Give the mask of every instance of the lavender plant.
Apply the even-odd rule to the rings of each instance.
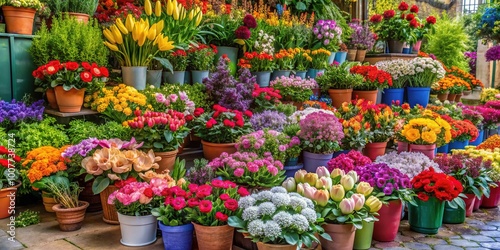
[[[0,126],[8,131],[11,129],[17,128],[20,124],[33,122],[42,120],[44,111],[43,100],[37,101],[29,105],[23,102],[14,100],[7,102],[3,100],[0,100]]]

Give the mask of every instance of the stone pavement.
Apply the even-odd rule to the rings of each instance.
[[[120,244],[120,231],[119,226],[106,224],[101,219],[102,215],[100,212],[87,214],[82,228],[74,232],[60,232],[54,214],[45,212],[41,204],[28,206],[32,210],[39,211],[42,219],[41,223],[24,228],[17,228],[14,242],[9,241],[7,234],[9,219],[0,220],[0,250],[38,249],[51,250],[73,250],[82,249],[87,250],[96,249],[116,249],[120,250],[135,249],[162,250],[163,246],[161,237],[152,245],[144,247],[127,247]],[[373,249],[390,249],[394,250],[405,249],[432,249],[437,250],[474,249],[500,249],[500,213],[499,208],[493,209],[482,209],[474,213],[472,217],[467,218],[466,223],[455,225],[445,223],[437,235],[426,235],[410,231],[407,219],[401,222],[400,231],[394,242],[373,242]],[[20,207],[20,212],[28,207]]]

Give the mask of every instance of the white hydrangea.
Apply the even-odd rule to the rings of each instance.
[[[263,52],[272,55],[274,54],[274,45],[275,39],[274,35],[266,34],[263,30],[259,30],[257,39],[254,43],[254,50],[257,52]]]
[[[273,193],[270,191],[265,190],[267,191],[262,191],[258,193],[257,192],[256,199],[258,201],[271,201],[273,196]]]
[[[243,220],[246,221],[251,221],[257,219],[259,216],[259,208],[256,206],[251,206],[243,210],[242,217]]]
[[[276,206],[271,202],[264,202],[259,205],[258,210],[259,216],[272,215],[274,214],[276,210]]]
[[[302,210],[301,213],[306,218],[309,223],[315,223],[317,219],[317,216],[316,211],[310,208],[306,208]]]
[[[278,207],[285,206],[289,205],[290,201],[290,197],[288,194],[284,193],[275,193],[273,197],[272,198],[272,203]]]
[[[296,214],[292,216],[293,222],[293,226],[300,232],[304,232],[309,230],[309,223],[307,219],[304,215],[300,214]]]
[[[265,224],[262,220],[258,219],[257,220],[251,221],[248,225],[248,233],[253,236],[263,236],[264,234]]]
[[[274,239],[281,236],[282,229],[281,228],[275,221],[269,220],[271,221],[267,221],[264,226],[264,236],[270,238],[270,239]]]
[[[293,223],[293,217],[289,213],[282,211],[280,212],[279,212],[271,218],[275,221],[275,222],[279,224],[282,228],[286,228],[292,225]]]
[[[287,191],[284,187],[280,186],[278,186],[271,188],[270,192],[271,191],[273,193],[285,193],[286,195]]]
[[[290,201],[290,205],[291,205],[293,209],[297,210],[298,209],[303,209],[308,207],[307,202],[301,197],[291,197]]]
[[[254,197],[250,196],[244,196],[246,197],[241,197],[238,202],[238,204],[239,208],[244,209],[245,209],[254,205],[256,201],[256,199]]]
[[[314,203],[309,199],[305,198],[302,199],[304,199],[306,203],[308,208],[314,209],[315,207]]]

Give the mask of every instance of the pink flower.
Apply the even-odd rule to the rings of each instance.
[[[180,91],[179,94],[180,99],[183,101],[184,101],[188,100],[188,96],[185,91]]]
[[[170,93],[169,98],[172,102],[176,102],[178,98],[179,97],[175,94],[171,94]]]
[[[235,169],[233,174],[235,175],[233,176],[239,177],[243,176],[244,172],[245,172],[244,169],[240,168],[236,168],[238,169]]]
[[[258,172],[259,170],[259,166],[255,163],[251,162],[250,161],[247,165],[248,170],[253,173]]]
[[[268,164],[267,169],[273,176],[274,176],[278,174],[278,170],[275,166],[269,165]]]

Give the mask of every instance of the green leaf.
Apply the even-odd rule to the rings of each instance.
[[[230,216],[228,219],[228,225],[229,225],[236,228],[244,228],[245,226],[245,222],[243,220],[236,216]]]
[[[98,194],[100,193],[109,186],[110,182],[110,179],[106,177],[102,176],[98,176],[94,181],[92,186],[92,190],[94,194]]]
[[[169,73],[173,73],[173,67],[169,60],[165,58],[153,57],[153,59],[157,60],[163,67],[169,71],[171,72]]]
[[[287,243],[291,245],[296,245],[299,240],[299,235],[296,233],[291,233],[289,234],[285,234],[284,237]]]
[[[164,137],[167,142],[168,143],[172,142],[174,139],[173,133],[169,130],[165,130],[167,131],[164,131]]]
[[[304,11],[308,8],[307,7],[303,2],[297,2],[295,6],[296,9],[300,11]]]
[[[159,142],[155,142],[154,141],[153,146],[158,149],[162,149],[163,148],[163,144]]]

